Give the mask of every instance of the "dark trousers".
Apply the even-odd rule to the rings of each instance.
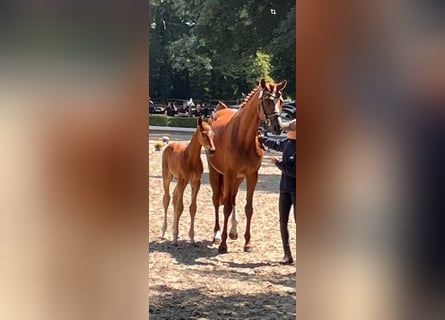
[[[296,222],[296,192],[292,193],[280,192],[279,201],[279,209],[280,227],[281,237],[283,245],[283,249],[289,246],[289,239],[288,224],[290,211],[292,206],[293,206],[294,221]]]

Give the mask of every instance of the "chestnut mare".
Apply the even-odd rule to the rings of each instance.
[[[215,113],[209,123],[215,133],[214,141],[216,149],[215,155],[208,158],[209,166],[209,177],[213,193],[213,203],[215,210],[214,244],[220,242],[219,205],[224,204],[224,223],[221,242],[219,246],[219,253],[227,253],[227,230],[228,220],[232,212],[232,227],[229,235],[231,239],[238,239],[235,205],[235,201],[239,186],[245,177],[247,184],[247,192],[245,210],[247,221],[246,226],[244,251],[251,252],[250,235],[251,218],[253,213],[253,195],[258,179],[258,173],[264,152],[259,146],[257,134],[260,121],[265,120],[273,133],[280,133],[280,113],[283,101],[281,90],[285,88],[287,81],[285,80],[279,83],[267,82],[263,78],[259,85],[250,92],[238,110],[222,107]]]
[[[181,143],[172,143],[167,146],[162,155],[162,170],[164,194],[163,198],[164,216],[164,222],[162,230],[162,237],[164,240],[167,227],[167,214],[170,201],[169,187],[173,177],[177,178],[177,183],[173,195],[174,218],[173,231],[173,245],[177,244],[179,220],[184,208],[183,201],[183,194],[186,186],[190,182],[192,190],[192,194],[190,210],[191,223],[189,233],[191,242],[194,243],[194,223],[197,206],[196,204],[197,196],[201,183],[201,178],[203,171],[203,166],[201,158],[201,147],[205,148],[207,154],[211,156],[215,151],[213,129],[201,118],[198,119],[197,127],[189,144]]]

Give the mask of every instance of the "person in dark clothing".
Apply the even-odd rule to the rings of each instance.
[[[290,122],[282,125],[283,129],[287,130],[287,138],[283,139],[276,139],[264,136],[260,136],[260,143],[267,147],[283,153],[282,160],[276,158],[272,158],[272,161],[282,172],[280,183],[279,208],[280,226],[280,230],[284,253],[284,257],[281,263],[284,264],[293,264],[293,259],[290,248],[289,239],[288,224],[291,207],[293,206],[294,221],[296,222],[296,120]]]
[[[178,115],[184,115],[182,116],[189,115],[189,111],[190,111],[186,101],[184,101],[182,107],[179,108],[177,112]]]
[[[175,105],[171,102],[168,102],[168,103],[167,107],[165,111],[165,115],[169,116],[173,116],[177,113]]]
[[[196,106],[196,107],[192,112],[192,116],[198,118],[202,116],[203,116],[203,111],[202,107],[200,103],[199,102]]]

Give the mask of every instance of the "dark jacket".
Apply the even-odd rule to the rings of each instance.
[[[167,116],[174,116],[177,112],[174,107],[168,107],[167,106],[166,111]]]
[[[292,193],[296,193],[296,140],[286,138],[284,139],[277,139],[266,137],[260,139],[264,145],[276,151],[283,152],[282,160],[277,162],[276,165],[282,172],[280,184],[280,192]]]

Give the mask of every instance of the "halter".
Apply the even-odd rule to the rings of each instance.
[[[279,98],[281,97],[281,93],[280,90],[276,96],[272,93],[263,89],[262,89],[259,94],[259,101],[260,99],[259,107],[264,116],[265,119],[261,119],[265,121],[267,126],[271,126],[271,122],[270,118],[273,116],[280,116],[279,107],[278,109]],[[268,96],[267,100],[272,100],[274,103],[274,109],[272,113],[271,114],[267,114],[265,109],[264,106],[264,100],[266,100],[266,98],[264,98],[264,94],[267,94]]]

